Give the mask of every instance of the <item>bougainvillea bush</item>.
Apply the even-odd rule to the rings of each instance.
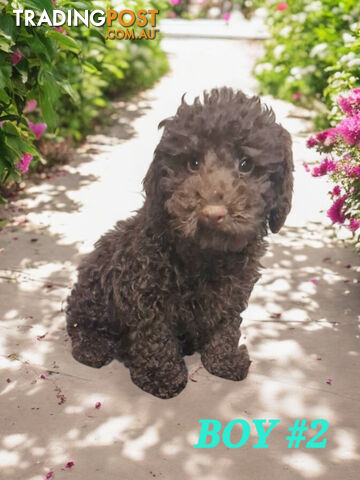
[[[53,142],[65,137],[79,141],[88,130],[93,120],[99,113],[99,109],[107,104],[109,95],[131,88],[148,86],[167,70],[166,57],[159,45],[159,39],[148,41],[131,40],[121,41],[105,41],[106,26],[97,28],[75,27],[54,27],[44,24],[39,27],[23,26],[16,27],[13,9],[17,7],[17,2],[0,1],[0,197],[5,184],[19,181],[21,176],[40,162],[47,162],[39,152],[38,141],[46,139]],[[73,8],[80,9],[85,8],[94,9],[94,5],[85,1],[49,0],[21,0],[21,7],[41,12],[45,7],[49,13],[54,8],[67,10]],[[131,0],[130,8],[136,10],[144,8],[145,0]],[[111,8],[110,2],[96,2],[96,7]],[[146,8],[151,8],[151,4],[147,1]]]
[[[337,97],[337,107],[341,120],[334,126],[311,137],[307,141],[307,147],[316,149],[321,155],[321,162],[311,169],[306,163],[305,167],[314,177],[318,177],[327,175],[332,184],[330,195],[332,203],[327,212],[328,216],[335,225],[344,227],[353,233],[356,242],[359,247],[360,233],[360,88],[356,88]]]
[[[353,84],[360,75],[360,40],[359,36],[360,24],[360,2],[356,0],[343,0],[339,2],[335,0],[289,0],[285,2],[279,2],[275,0],[267,0],[266,4],[268,11],[267,21],[270,37],[265,46],[265,55],[255,67],[255,75],[259,81],[262,93],[268,93],[283,99],[297,102],[309,107],[313,107],[315,98],[325,103],[330,110],[332,104],[332,92],[338,88],[336,75],[344,73]]]

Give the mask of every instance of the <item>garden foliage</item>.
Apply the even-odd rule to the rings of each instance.
[[[360,216],[360,2],[356,0],[344,0],[340,2],[333,0],[291,0],[281,3],[276,1],[268,0],[267,5],[269,14],[267,20],[271,38],[266,42],[264,58],[255,66],[255,74],[260,82],[261,91],[309,107],[322,106],[314,126],[319,128],[330,127],[309,138],[307,144],[309,148],[315,148],[319,153],[319,163],[312,169],[305,164],[306,169],[316,177],[327,175],[332,184],[330,194],[332,202],[327,214],[334,224],[349,229],[359,247]]]
[[[335,106],[339,113],[339,122],[334,126],[309,138],[306,145],[310,148],[315,148],[322,156],[321,162],[311,169],[306,163],[305,167],[314,177],[327,176],[334,185],[329,193],[332,200],[332,204],[326,213],[334,224],[345,227],[353,232],[355,240],[360,248],[359,238],[360,230],[360,88],[356,88],[345,95],[340,95]]]
[[[291,0],[282,3],[272,0],[267,0],[268,15],[267,20],[270,36],[265,45],[265,55],[255,68],[255,75],[259,80],[262,93],[268,93],[286,100],[299,102],[312,108],[314,98],[323,102],[331,109],[335,97],[343,90],[355,87],[360,77],[360,2],[356,0],[344,0],[340,2],[333,0]]]
[[[43,134],[55,141],[62,137],[70,137],[76,141],[81,139],[90,127],[100,108],[107,104],[109,95],[118,93],[126,89],[149,86],[167,70],[167,62],[158,40],[105,40],[107,27],[89,28],[83,25],[76,27],[52,27],[45,24],[39,27],[24,26],[16,27],[13,10],[18,4],[23,8],[41,11],[45,8],[50,12],[54,8],[66,10],[77,9],[112,8],[108,1],[96,2],[96,6],[85,1],[47,0],[24,0],[12,2],[0,0],[0,185],[21,180],[21,175],[40,161],[45,162],[37,147],[37,142]],[[145,0],[128,0],[128,7],[136,11],[142,8],[158,8],[156,2],[144,4]]]

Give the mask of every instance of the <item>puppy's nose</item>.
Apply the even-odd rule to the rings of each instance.
[[[200,219],[206,223],[211,223],[218,224],[222,223],[227,214],[227,210],[225,206],[221,205],[206,205],[201,211],[200,215]]]

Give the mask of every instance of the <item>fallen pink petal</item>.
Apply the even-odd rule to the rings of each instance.
[[[333,383],[333,379],[332,378],[328,378],[326,381],[326,382],[328,385],[332,385]]]
[[[38,377],[41,379],[46,379],[47,378],[46,375],[42,374]]]
[[[59,401],[58,400],[58,405],[61,405],[65,403],[66,399],[66,398],[64,394],[57,394],[56,396]]]
[[[23,224],[28,222],[28,220],[26,216],[24,215],[20,215],[22,216],[18,216],[13,218],[13,222],[17,224]]]
[[[72,468],[75,464],[73,461],[69,461],[65,466],[66,469],[68,469]]]
[[[310,281],[314,284],[318,284],[319,283],[319,279],[317,278],[312,278]]]
[[[55,472],[51,471],[47,473],[44,478],[47,480],[48,480],[54,477],[54,473]]]
[[[48,333],[44,333],[46,334],[40,335],[36,337],[38,341],[40,341],[46,337]]]
[[[97,409],[99,409],[101,406],[102,405],[101,402],[96,402],[95,407]]]
[[[281,313],[274,313],[270,315],[270,318],[275,319],[280,319],[281,317]]]

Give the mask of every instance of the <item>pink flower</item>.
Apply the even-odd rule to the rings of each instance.
[[[59,32],[64,35],[67,35],[68,32],[66,30],[59,26],[55,26],[54,29],[55,30]]]
[[[181,0],[169,0],[171,5],[175,5],[173,6],[180,4],[181,2]]]
[[[337,102],[341,109],[345,115],[350,116],[354,113],[353,110],[352,106],[349,100],[348,99],[341,96],[339,96],[337,100]]]
[[[313,168],[312,175],[313,177],[323,176],[330,172],[334,171],[336,168],[336,163],[331,160],[328,159],[328,157],[325,157],[323,161],[321,162],[319,166]]]
[[[39,140],[46,129],[47,127],[48,126],[44,123],[36,124],[32,123],[34,122],[28,121],[28,125],[31,131],[35,134],[36,140]]]
[[[283,11],[288,9],[289,7],[287,3],[280,3],[276,6],[276,10],[279,11]]]
[[[353,232],[355,232],[360,226],[360,221],[354,218],[352,218],[351,217],[349,226],[348,228]]]
[[[34,156],[28,153],[23,153],[21,158],[20,162],[18,162],[17,166],[23,174],[27,172],[29,168],[31,162]]]
[[[344,97],[340,95],[337,100],[337,102],[341,109],[345,115],[350,116],[360,113],[360,89],[356,88],[351,91],[350,92],[347,97]]]
[[[12,65],[16,66],[19,63],[23,56],[19,49],[18,49],[11,55],[10,59],[11,58]]]
[[[312,136],[308,138],[306,144],[307,148],[312,148],[319,143],[318,142],[313,136]]]
[[[353,166],[346,165],[345,168],[346,172],[348,177],[355,178],[360,176],[360,166],[357,165]]]
[[[303,162],[303,166],[306,172],[310,172],[310,169],[309,165],[305,162]]]
[[[345,118],[337,125],[336,129],[337,131],[349,145],[353,146],[360,143],[360,114],[357,114],[350,117]]]
[[[295,92],[293,95],[293,100],[296,101],[300,100],[300,99],[302,96],[301,92],[297,91],[299,92]]]
[[[331,195],[338,196],[341,194],[341,190],[340,186],[336,185],[335,185],[331,193]]]
[[[330,129],[324,131],[317,134],[316,133],[316,138],[318,141],[326,146],[330,145],[336,140],[337,130],[336,128],[328,128]]]
[[[343,209],[347,196],[346,194],[340,197],[339,197],[335,200],[330,208],[327,212],[327,216],[330,218],[333,223],[338,223],[343,224],[345,220],[345,215],[342,209]]]
[[[226,12],[222,14],[222,18],[226,21],[228,22],[230,20],[231,14],[228,12]]]
[[[28,101],[23,111],[25,113],[30,113],[34,111],[37,107],[37,101],[34,99]]]

